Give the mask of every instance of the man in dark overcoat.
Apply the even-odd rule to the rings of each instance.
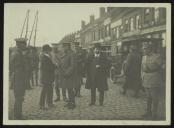
[[[13,53],[12,54],[10,60],[10,73],[12,80],[11,79],[12,84],[12,88],[14,92],[15,101],[14,106],[14,115],[15,119],[22,119],[22,104],[24,100],[24,98],[26,87],[26,81],[27,77],[26,74],[27,66],[25,62],[25,57],[23,53],[23,52],[26,48],[26,43],[27,39],[23,38],[18,38],[14,40],[16,41],[16,46],[17,47]]]
[[[109,67],[107,59],[103,53],[100,50],[101,47],[99,43],[98,43],[94,45],[94,53],[89,55],[87,59],[86,66],[87,73],[87,77],[86,86],[85,84],[86,89],[91,89],[91,103],[88,105],[95,105],[96,99],[96,89],[98,89],[99,93],[99,103],[102,107],[103,106],[104,96],[104,91],[106,91],[108,90],[107,77],[107,70]]]
[[[52,62],[50,53],[52,49],[49,45],[45,44],[42,48],[43,55],[41,56],[40,69],[42,74],[41,75],[41,83],[43,87],[41,92],[40,99],[40,108],[42,109],[46,109],[45,106],[46,99],[47,101],[48,107],[54,107],[53,100],[53,88],[54,76],[54,72],[56,67]]]
[[[124,67],[123,68],[124,74],[126,78],[125,83],[123,86],[123,92],[122,92],[125,96],[127,89],[131,89],[134,90],[135,94],[134,92],[134,97],[137,97],[138,95],[139,90],[142,89],[141,78],[141,55],[136,46],[132,44],[129,49],[129,53],[125,61]]]
[[[68,101],[67,105],[64,105],[70,109],[74,109],[75,107],[75,96],[74,89],[77,85],[76,84],[75,67],[76,67],[75,58],[75,54],[71,49],[71,44],[69,43],[64,43],[62,44],[63,50],[63,54],[61,58],[60,67],[61,73],[60,77],[61,75],[61,87],[67,89],[68,91]]]

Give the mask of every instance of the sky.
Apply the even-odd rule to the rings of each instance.
[[[95,19],[99,17],[99,8],[100,7],[86,4],[33,4],[20,4],[15,3],[11,4],[5,4],[4,19],[4,41],[5,43],[9,43],[10,47],[15,45],[15,43],[14,39],[20,36],[20,34],[22,30],[22,25],[23,25],[27,10],[30,9],[29,25],[29,29],[28,38],[29,38],[34,20],[34,17],[37,10],[39,11],[38,18],[39,16],[38,23],[38,27],[36,41],[36,46],[41,46],[44,44],[56,43],[60,41],[64,36],[75,31],[80,30],[81,26],[81,20],[85,20],[86,23],[90,22],[89,21],[89,16],[93,14],[95,15]],[[33,34],[32,41],[34,38],[34,32]]]

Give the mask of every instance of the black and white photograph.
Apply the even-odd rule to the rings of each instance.
[[[4,3],[4,55],[3,88],[3,124],[12,125],[165,125],[170,124],[171,119],[171,5],[166,3],[97,3]]]

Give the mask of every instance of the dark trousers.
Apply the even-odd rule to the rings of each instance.
[[[60,79],[58,75],[56,75],[55,78],[55,90],[57,98],[60,99],[60,84],[59,79]],[[62,94],[63,98],[66,98],[66,89],[64,88],[62,88]]]
[[[94,104],[95,104],[96,100],[96,88],[91,88],[91,103]],[[100,91],[99,92],[99,101],[100,105],[103,105],[104,97],[104,90]]]
[[[73,88],[72,89],[68,89],[68,95],[69,103],[71,104],[75,104],[75,96]]]
[[[38,85],[38,69],[33,69],[31,77],[32,86],[34,86],[34,82],[35,83],[37,87]]]
[[[47,102],[48,106],[52,105],[53,103],[53,86],[51,85],[43,85],[43,86],[40,97],[40,106],[45,106],[45,102]]]
[[[21,119],[22,117],[22,104],[24,100],[25,90],[15,90],[14,88],[14,95],[15,99],[14,108],[14,115],[15,119]]]
[[[55,86],[56,95],[59,100],[60,97],[60,87],[59,86]],[[66,98],[66,89],[64,88],[62,88],[62,94],[63,98]]]
[[[75,96],[80,96],[80,92],[81,86],[80,86],[76,88],[75,89]]]

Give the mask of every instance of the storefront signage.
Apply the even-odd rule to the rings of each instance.
[[[111,23],[111,28],[114,28],[118,26],[122,25],[122,20],[120,20],[122,19],[118,20],[115,22]]]
[[[104,20],[104,25],[106,25],[110,23],[112,21],[110,20],[112,19],[108,18]]]

